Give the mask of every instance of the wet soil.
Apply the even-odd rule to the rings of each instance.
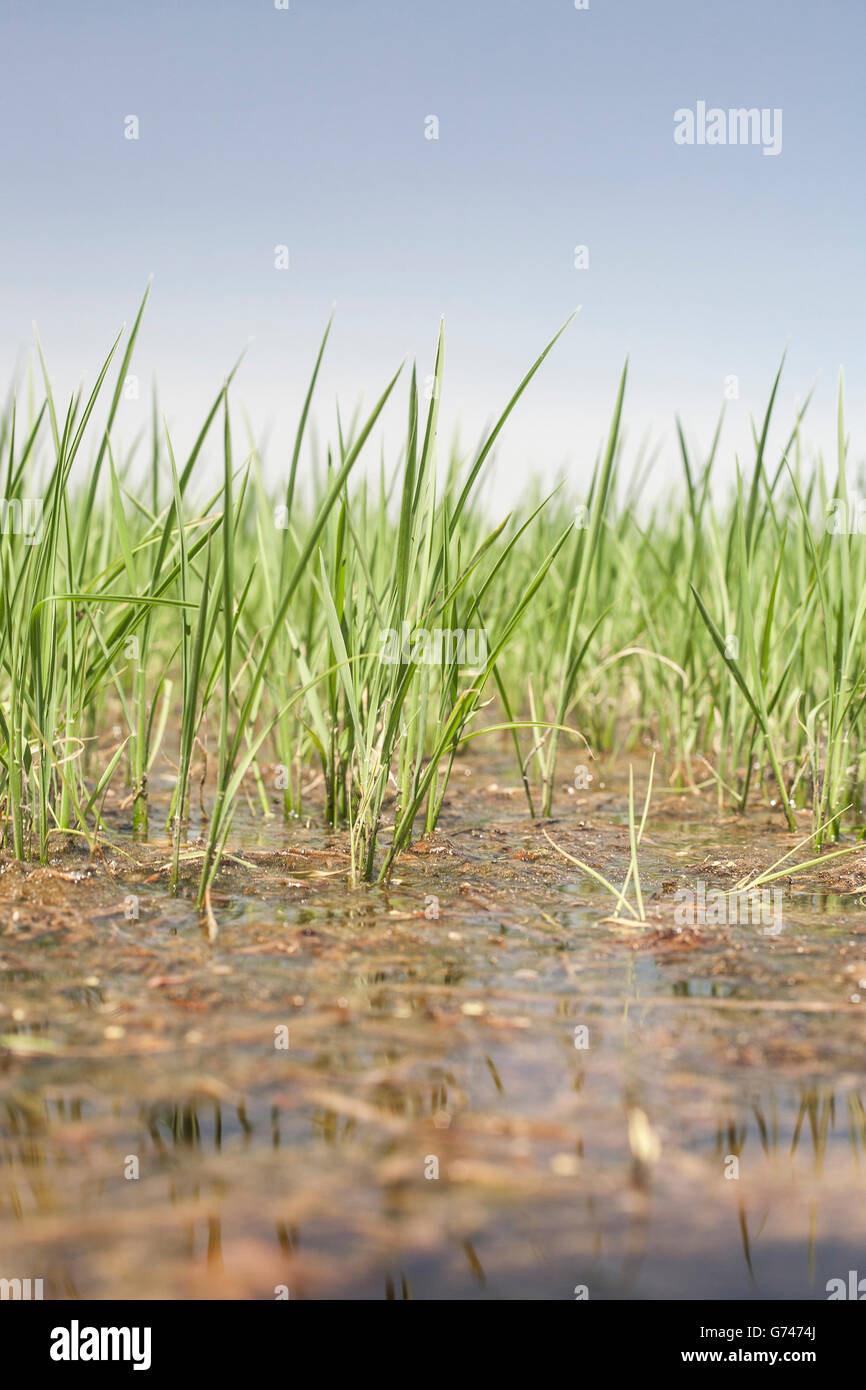
[[[602,768],[593,789],[562,794],[554,820],[532,822],[505,752],[458,762],[439,831],[403,856],[388,887],[347,888],[347,839],[310,822],[240,821],[212,901],[215,929],[197,916],[191,878],[177,898],[166,893],[167,840],[155,830],[148,845],[133,844],[121,810],[100,856],[67,849],[42,867],[0,863],[0,1277],[41,1278],[50,1298],[576,1298],[824,1298],[826,1281],[866,1267],[866,913],[866,853],[847,856],[825,873],[782,881],[784,912],[778,932],[754,924],[681,925],[675,893],[699,879],[723,889],[795,844],[772,809],[756,804],[745,818],[719,813],[714,794],[675,793],[660,781],[639,856],[647,924],[611,922],[612,898],[557,851],[551,840],[619,885],[628,869],[627,768]]]

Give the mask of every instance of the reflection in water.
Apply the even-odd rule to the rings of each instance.
[[[691,1146],[709,1177],[716,1178],[722,1164],[739,1184],[758,1162],[771,1179],[762,1185],[764,1200],[754,1205],[740,1196],[732,1203],[749,1287],[760,1292],[755,1256],[773,1211],[775,1190],[784,1203],[784,1175],[813,1180],[807,1239],[801,1252],[809,1285],[815,1282],[821,1187],[829,1154],[847,1152],[856,1167],[866,1146],[866,1110],[860,1090],[847,1091],[841,1098],[831,1089],[810,1082],[792,1090],[773,1086],[716,1118],[710,1145],[698,1135]],[[250,1118],[246,1104],[201,1103],[190,1098],[136,1108],[138,1123],[123,1146],[137,1153],[142,1170],[172,1175],[162,1198],[186,1211],[191,1200],[204,1205],[201,1221],[184,1222],[184,1246],[188,1260],[203,1264],[214,1278],[225,1272],[224,1222],[217,1209],[207,1210],[215,1195],[231,1190],[231,1172],[225,1181],[210,1164],[224,1155],[231,1160],[260,1145],[280,1154],[286,1141],[297,1151],[298,1129],[285,1140],[280,1126],[286,1115],[277,1105]],[[57,1192],[73,1159],[61,1140],[70,1127],[86,1131],[105,1112],[80,1094],[59,1094],[38,1103],[32,1093],[22,1092],[3,1100],[0,1153],[0,1219],[26,1223],[34,1214],[63,1210],[64,1198]],[[631,1180],[635,1196],[620,1221],[618,1291],[623,1298],[639,1290],[642,1270],[650,1249],[659,1175],[633,1157]],[[371,1091],[373,1109],[381,1116],[433,1121],[447,1114],[456,1078],[449,1075],[433,1085],[382,1083]],[[365,1140],[363,1121],[321,1104],[306,1115],[307,1141],[356,1153]],[[611,1211],[603,1195],[579,1181],[571,1198],[583,1204],[590,1267],[604,1262],[611,1233]],[[382,1215],[389,1224],[389,1242],[399,1248],[403,1227],[413,1225],[405,1197],[411,1176],[398,1164],[391,1179],[382,1179]],[[301,1225],[280,1219],[271,1225],[273,1245],[287,1269],[286,1279],[301,1256]],[[490,1281],[476,1240],[443,1230],[444,1245],[453,1240],[475,1285],[484,1290]],[[42,1273],[49,1298],[79,1297],[72,1260],[53,1259],[50,1273]],[[117,1197],[118,1181],[77,1170],[79,1197],[84,1207]],[[383,1273],[386,1299],[413,1298],[411,1275],[406,1266]],[[575,1144],[574,1172],[579,1175],[592,1150],[582,1134]],[[506,1087],[489,1054],[482,1059],[499,1097]],[[312,1227],[319,1234],[323,1213],[313,1208]],[[625,1110],[637,1103],[634,1090],[626,1090]],[[112,1116],[119,1120],[127,1109],[115,1100]],[[536,1241],[533,1252],[543,1262],[546,1249]],[[486,1175],[477,1178],[482,1194]],[[400,1151],[392,1144],[391,1159]]]
[[[404,1272],[400,1271],[398,1279],[399,1294],[395,1288],[395,1282],[391,1275],[386,1275],[385,1282],[385,1298],[390,1301],[397,1300],[410,1300],[412,1296],[411,1289],[408,1279]]]

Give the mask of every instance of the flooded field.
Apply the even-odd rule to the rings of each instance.
[[[628,769],[603,767],[593,789],[562,797],[554,819],[531,822],[505,754],[458,760],[438,831],[400,858],[389,887],[347,888],[347,841],[312,822],[238,821],[204,923],[194,907],[194,862],[178,897],[167,894],[168,841],[135,844],[121,811],[101,855],[66,850],[42,868],[5,860],[0,878],[0,1241],[4,1276],[43,1279],[46,1298],[821,1298],[828,1280],[866,1266],[866,923],[858,889],[866,887],[866,855],[841,858],[837,874],[781,880],[782,916],[773,922],[681,925],[677,891],[698,881],[726,890],[747,865],[765,867],[796,842],[776,815],[756,804],[744,819],[718,812],[714,794],[674,793],[660,780],[639,854],[647,924],[611,922],[611,896],[557,852],[556,844],[619,885],[629,866]]]

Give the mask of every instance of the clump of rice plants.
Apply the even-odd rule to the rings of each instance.
[[[237,366],[220,386],[190,452],[180,458],[155,402],[149,438],[130,449],[117,430],[117,411],[147,297],[127,336],[116,341],[88,391],[58,407],[42,347],[38,351],[41,402],[12,393],[0,420],[3,487],[0,551],[0,835],[14,857],[41,860],[75,839],[91,850],[113,835],[168,838],[172,890],[191,885],[205,907],[239,811],[261,817],[315,815],[347,836],[353,882],[386,879],[416,833],[436,831],[455,762],[467,741],[483,736],[510,743],[530,817],[559,812],[575,750],[613,756],[647,746],[659,755],[661,774],[747,816],[757,797],[794,832],[806,821],[815,847],[859,828],[864,770],[866,538],[860,531],[840,382],[835,476],[804,456],[799,412],[778,458],[767,457],[779,375],[755,441],[755,459],[725,500],[711,482],[725,439],[721,418],[705,461],[694,461],[678,428],[684,483],[681,498],[655,510],[640,507],[640,474],[625,477],[621,426],[626,408],[626,370],[614,388],[608,438],[585,486],[544,488],[535,480],[510,515],[491,516],[479,490],[502,430],[564,328],[544,347],[472,458],[439,456],[438,413],[445,377],[445,339],[440,328],[429,402],[422,406],[416,370],[391,376],[366,418],[343,422],[308,470],[308,427],[331,324],[317,351],[285,479],[273,489],[256,448],[239,449],[234,405]],[[377,477],[360,469],[387,402],[406,391],[406,434],[400,454]],[[636,862],[615,910],[642,912]],[[152,796],[151,777],[169,766],[175,776],[169,801]],[[305,788],[318,777],[322,795],[312,804]]]

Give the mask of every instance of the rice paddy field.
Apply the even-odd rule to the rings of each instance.
[[[277,487],[249,438],[233,374],[220,385],[192,449],[179,454],[156,406],[150,430],[130,448],[114,426],[145,304],[83,393],[57,400],[43,356],[33,389],[9,393],[0,424],[0,1232],[5,1266],[41,1278],[49,1298],[826,1298],[827,1282],[856,1268],[864,1237],[866,944],[863,792],[866,773],[866,524],[861,524],[862,459],[850,451],[841,381],[836,434],[817,455],[802,441],[802,409],[771,453],[779,378],[770,382],[749,459],[727,460],[723,418],[707,455],[696,458],[679,432],[681,482],[657,507],[642,501],[643,473],[622,445],[630,369],[610,385],[610,429],[590,477],[549,491],[529,478],[518,505],[498,515],[485,483],[508,418],[560,336],[543,348],[474,452],[448,455],[437,435],[445,358],[395,372],[366,413],[338,416],[327,442],[311,448],[317,377],[330,337],[311,345],[309,391]],[[376,454],[381,413],[400,399],[405,440],[388,458]]]

